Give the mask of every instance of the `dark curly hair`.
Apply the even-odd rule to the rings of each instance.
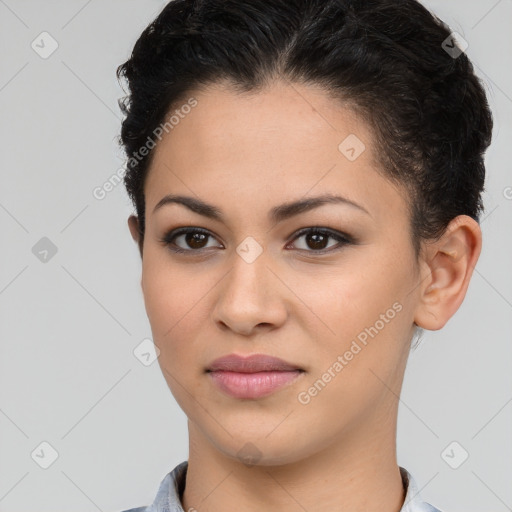
[[[449,27],[415,0],[171,0],[138,38],[129,59],[117,68],[117,79],[127,79],[130,93],[118,101],[124,116],[120,139],[128,158],[124,182],[139,219],[139,247],[142,256],[145,220],[144,184],[154,152],[146,149],[144,158],[139,153],[171,110],[191,94],[215,83],[227,82],[239,93],[262,90],[274,80],[284,80],[299,84],[320,86],[330,96],[351,108],[372,127],[375,138],[377,163],[386,177],[406,187],[411,219],[412,242],[418,257],[422,239],[437,239],[454,217],[464,214],[478,221],[483,208],[481,197],[485,177],[484,154],[491,141],[493,119],[481,81],[475,76],[472,64],[453,38]]]

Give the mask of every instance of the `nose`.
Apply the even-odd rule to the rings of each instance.
[[[248,336],[264,330],[272,330],[277,328],[285,322],[288,314],[285,295],[287,288],[280,279],[276,276],[277,272],[269,267],[269,260],[262,253],[255,261],[248,263],[236,253],[234,257],[234,261],[231,269],[224,278],[217,289],[218,294],[213,313],[213,318],[216,324],[223,330],[231,330],[236,333]]]

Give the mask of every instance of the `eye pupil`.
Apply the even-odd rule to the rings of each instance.
[[[208,235],[201,233],[195,232],[193,232],[185,234],[186,242],[190,247],[197,248],[202,248],[203,246],[201,243],[206,239]]]
[[[313,234],[308,234],[306,235],[306,239],[308,244],[312,243],[313,244],[311,248],[320,249],[324,249],[326,246],[325,242],[329,237],[323,234],[315,233],[311,233]]]

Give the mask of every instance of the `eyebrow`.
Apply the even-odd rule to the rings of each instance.
[[[308,198],[286,203],[275,207],[270,210],[268,216],[271,222],[277,223],[326,204],[343,204],[362,211],[371,216],[369,212],[361,205],[346,198],[338,195],[327,194],[311,198]],[[169,194],[163,197],[156,205],[153,210],[153,214],[165,205],[174,204],[180,204],[192,211],[198,214],[217,221],[224,223],[224,216],[221,210],[217,207],[204,202],[199,199],[187,196]]]

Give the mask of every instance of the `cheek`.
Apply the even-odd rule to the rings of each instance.
[[[373,265],[360,264],[337,270],[327,275],[321,281],[317,279],[313,286],[303,287],[303,292],[314,304],[314,309],[337,334],[343,336],[352,335],[377,321],[380,315],[384,313],[397,302],[403,305],[407,295],[409,279],[405,272],[394,266],[387,266],[380,263]],[[394,315],[394,309],[389,315]]]
[[[395,254],[383,252],[379,255],[374,255],[369,259],[360,258],[357,263],[332,272],[324,282],[327,293],[319,293],[319,288],[310,288],[308,294],[312,303],[312,309],[319,312],[322,321],[336,334],[321,338],[331,357],[348,352],[346,357],[370,365],[393,366],[394,361],[402,357],[412,326],[412,306],[413,270],[410,260],[400,260]]]
[[[154,343],[159,351],[158,362],[163,376],[173,396],[182,409],[186,411],[190,408],[190,396],[194,395],[194,387],[193,383],[196,373],[200,371],[200,353],[198,345],[201,341],[196,331],[203,323],[199,318],[201,304],[200,299],[205,294],[204,286],[188,276],[183,270],[172,267],[169,263],[152,261],[148,258],[147,265],[143,272],[144,299],[146,311],[151,328]]]
[[[160,360],[178,367],[177,360],[181,364],[187,364],[187,359],[193,359],[194,345],[200,343],[198,333],[207,316],[205,295],[217,280],[208,281],[208,274],[199,278],[192,265],[188,266],[184,265],[177,266],[172,264],[162,256],[158,255],[146,259],[143,266],[143,285],[145,308],[152,330],[154,343],[160,349]]]
[[[397,388],[406,359],[411,325],[411,317],[406,301],[406,276],[402,269],[383,273],[381,265],[371,271],[368,266],[363,272],[340,273],[329,280],[329,294],[323,294],[310,290],[310,300],[317,300],[312,308],[335,333],[327,336],[319,328],[312,332],[312,374],[302,389],[304,401],[310,399],[313,408],[318,411],[317,419],[311,419],[320,425],[325,422],[325,415],[330,416],[334,425],[341,417],[346,421],[357,418],[373,409],[383,396],[394,397],[388,390]]]

